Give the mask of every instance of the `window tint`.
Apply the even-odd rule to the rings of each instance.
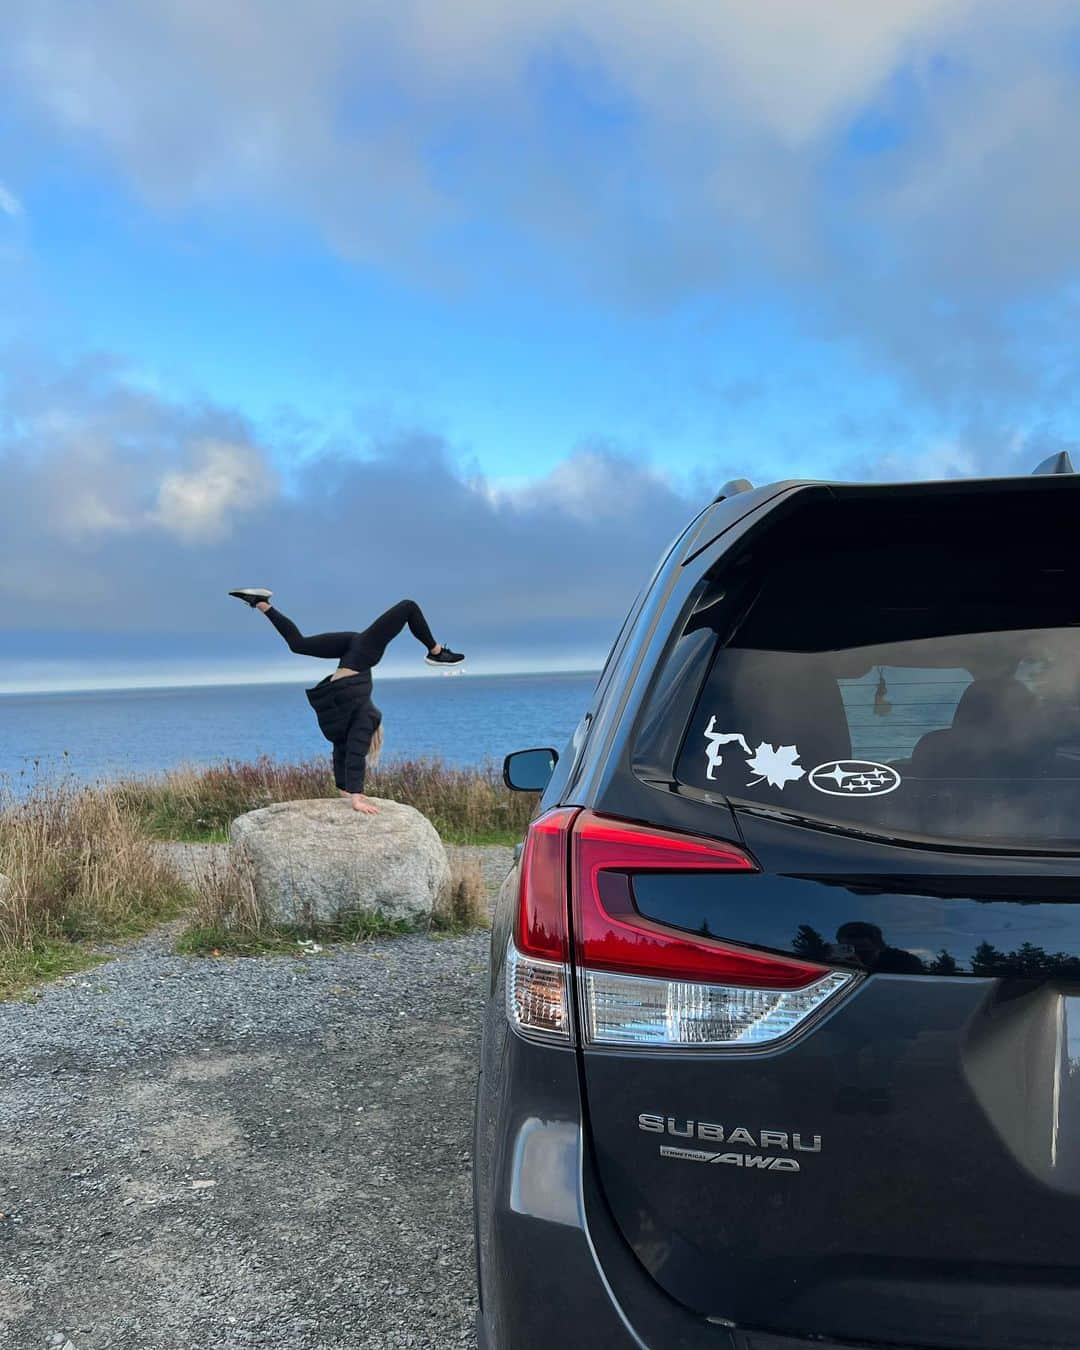
[[[970,673],[961,669],[943,670],[925,666],[895,666],[878,665],[857,678],[837,679],[850,734],[852,754],[864,759],[889,761],[909,757],[920,739],[929,732],[950,727],[962,694],[972,681]]]
[[[700,608],[716,647],[678,752],[674,776],[682,784],[732,800],[877,832],[1005,846],[1073,847],[1080,843],[1080,570],[1073,556],[1074,490],[1030,497],[991,494],[912,503],[910,499],[825,503],[753,542],[752,550],[728,561],[714,580],[717,602]]]

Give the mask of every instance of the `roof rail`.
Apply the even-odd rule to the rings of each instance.
[[[1068,451],[1060,451],[1048,457],[1039,463],[1036,468],[1032,471],[1033,475],[1062,474],[1076,473]]]
[[[718,502],[727,498],[753,489],[753,484],[747,479],[743,478],[731,479],[723,485],[713,502]]]

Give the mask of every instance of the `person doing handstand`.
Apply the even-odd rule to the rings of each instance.
[[[465,657],[436,641],[417,602],[402,599],[361,631],[333,632],[304,636],[294,622],[271,605],[272,592],[263,588],[241,588],[228,593],[265,614],[295,654],[338,660],[338,668],[306,693],[324,735],[333,745],[334,781],[341,795],[350,799],[355,810],[372,815],[378,810],[364,794],[367,760],[376,758],[382,742],[382,715],[372,700],[372,668],[381,660],[387,646],[405,627],[427,648],[426,663],[436,666],[459,666]]]

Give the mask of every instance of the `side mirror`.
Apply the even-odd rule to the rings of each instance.
[[[505,757],[503,765],[503,778],[507,787],[515,791],[541,792],[547,787],[558,761],[558,752],[551,748],[534,748],[511,753]]]

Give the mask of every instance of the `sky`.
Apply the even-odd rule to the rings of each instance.
[[[0,690],[296,677],[299,668],[264,623],[224,595],[234,585],[267,585],[305,631],[361,627],[392,601],[412,596],[476,671],[595,667],[662,547],[729,477],[895,479],[1022,472],[1080,437],[1075,311],[1080,307],[1080,10],[1063,1],[803,0],[458,0],[313,0],[7,0],[0,12]],[[386,659],[387,674],[424,671],[404,638]]]

